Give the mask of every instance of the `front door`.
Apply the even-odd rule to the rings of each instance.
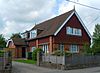
[[[24,46],[22,49],[22,58],[26,58],[26,48]]]

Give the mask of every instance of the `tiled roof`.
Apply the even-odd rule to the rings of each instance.
[[[12,39],[14,44],[14,45],[19,46],[27,46],[27,42],[26,44],[25,39],[19,38],[14,38]]]
[[[58,30],[56,29],[60,29],[59,28],[64,22],[72,13],[74,10],[72,10],[70,11],[56,17],[41,23],[36,25],[36,26],[31,29],[32,30],[39,29],[40,30],[44,30],[39,34],[38,34],[36,38],[46,37],[47,36],[54,35],[54,33]]]

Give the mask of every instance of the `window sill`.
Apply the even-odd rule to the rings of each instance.
[[[76,35],[68,34],[66,35],[71,36],[82,37],[82,35]]]

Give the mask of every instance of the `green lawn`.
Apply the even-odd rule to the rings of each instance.
[[[36,61],[32,60],[14,60],[14,61],[23,63],[32,64],[36,64]]]

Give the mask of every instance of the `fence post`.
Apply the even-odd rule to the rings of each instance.
[[[57,59],[57,55],[55,55],[54,59],[56,63],[56,70],[58,68]]]
[[[37,65],[40,66],[42,59],[42,54],[43,53],[39,52],[37,54]]]
[[[64,61],[64,65],[66,65],[66,57],[65,53],[63,57]]]
[[[63,60],[62,58],[62,63],[61,70],[65,70],[66,66],[66,57],[65,53],[63,57],[62,55]]]
[[[50,54],[48,55],[49,57],[49,64],[50,62]]]

